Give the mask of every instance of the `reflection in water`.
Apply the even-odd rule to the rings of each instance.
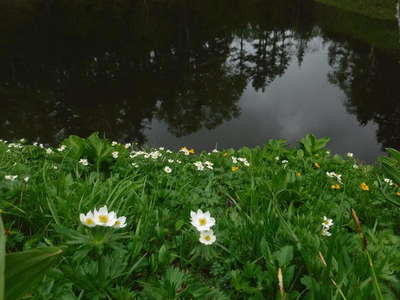
[[[293,1],[282,1],[272,7],[263,1],[253,0],[244,4],[221,1],[217,3],[206,1],[199,4],[182,4],[171,2],[167,5],[145,1],[129,1],[85,3],[72,1],[43,2],[1,3],[0,8],[6,17],[0,20],[0,32],[5,38],[0,41],[0,135],[5,138],[26,137],[52,143],[58,142],[70,134],[87,135],[94,131],[99,131],[110,137],[172,147],[190,143],[198,148],[251,146],[264,143],[268,138],[285,138],[293,141],[310,132],[332,137],[334,150],[341,152],[358,149],[362,158],[370,160],[380,152],[377,141],[384,146],[400,147],[396,129],[400,129],[400,98],[395,89],[400,68],[391,33],[383,39],[366,40],[364,33],[342,28],[348,17],[367,25],[365,18],[329,10],[329,18],[325,8],[303,0],[293,7]],[[397,25],[383,23],[382,32],[394,32]],[[337,18],[343,21],[338,26]]]

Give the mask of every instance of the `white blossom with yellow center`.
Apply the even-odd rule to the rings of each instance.
[[[115,228],[122,228],[126,227],[127,223],[126,225],[126,217],[124,216],[117,218],[113,226]]]
[[[110,212],[108,212],[107,206],[103,206],[97,211],[98,210],[94,210],[94,218],[96,225],[109,227],[114,226],[115,223],[117,219],[116,213],[112,211]]]
[[[213,225],[214,227],[215,223],[215,219],[211,217],[209,211],[202,213],[204,212],[200,209],[196,212],[191,211],[190,216],[191,214],[191,224],[199,231],[203,231],[210,230]]]
[[[80,215],[80,221],[86,226],[91,227],[95,227],[96,225],[94,214],[93,215],[92,211],[89,211],[86,215],[82,213]]]
[[[200,236],[199,240],[202,244],[209,245],[213,244],[216,240],[216,236],[214,235],[213,230],[205,230],[207,231],[202,231],[200,232]]]

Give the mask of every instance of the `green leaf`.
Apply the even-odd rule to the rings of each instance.
[[[5,256],[5,299],[10,300],[17,299],[33,288],[36,284],[40,282],[47,271],[56,263],[58,255],[62,253],[62,249],[55,247],[47,247],[45,248],[41,248],[20,252],[12,253]]]
[[[300,147],[304,150],[306,154],[311,155],[311,156],[316,154],[325,148],[325,147],[329,141],[329,138],[324,138],[318,139],[313,135],[308,134],[303,138],[299,141]]]
[[[277,261],[280,267],[284,266],[289,264],[293,258],[293,246],[288,245],[283,247],[280,250],[276,251],[273,255],[274,257]]]

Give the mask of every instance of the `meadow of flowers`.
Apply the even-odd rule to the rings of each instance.
[[[400,299],[400,153],[393,150],[376,165],[363,165],[351,152],[344,156],[333,155],[326,149],[327,139],[317,139],[310,135],[299,141],[298,147],[289,148],[283,140],[271,140],[264,147],[220,150],[199,153],[192,148],[170,149],[139,148],[133,143],[123,144],[103,139],[94,134],[86,139],[72,136],[55,148],[23,140],[16,142],[0,141],[0,211],[4,226],[1,233],[5,236],[5,299],[91,299],[390,299]],[[2,246],[4,238],[0,238],[0,299],[2,290]]]

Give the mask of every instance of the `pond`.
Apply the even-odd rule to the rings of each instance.
[[[286,139],[292,144],[308,133],[332,139],[329,146],[334,153],[354,152],[357,157],[365,161],[373,161],[387,147],[400,148],[400,59],[399,55],[400,41],[397,23],[377,21],[309,1],[285,0],[281,1],[160,1],[92,0],[56,1],[37,0],[33,1],[5,1],[0,4],[0,121],[0,137],[11,140],[20,137],[51,144],[57,143],[71,134],[86,136],[95,131],[113,140],[132,141],[153,146],[164,146],[174,149],[183,145],[202,150],[221,148],[263,145],[269,138]]]

